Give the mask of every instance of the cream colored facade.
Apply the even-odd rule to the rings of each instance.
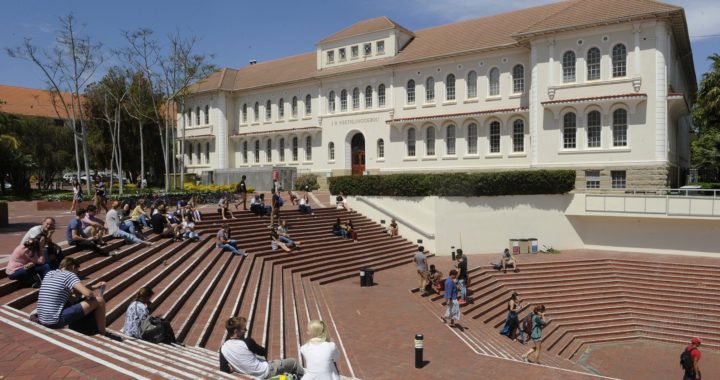
[[[195,92],[187,101],[191,112],[179,116],[179,125],[185,125],[186,146],[185,165],[188,172],[267,166],[285,166],[324,176],[345,175],[361,171],[371,174],[410,172],[474,171],[549,168],[570,168],[578,171],[577,189],[609,190],[631,188],[658,188],[683,185],[683,170],[689,166],[690,97],[695,91],[694,71],[686,58],[689,47],[685,25],[677,26],[677,18],[643,17],[635,20],[516,36],[517,44],[397,63],[408,46],[415,43],[413,33],[395,24],[390,27],[321,41],[315,48],[317,75],[238,90],[220,88]]]

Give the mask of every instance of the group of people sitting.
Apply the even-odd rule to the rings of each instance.
[[[332,227],[332,233],[337,236],[340,236],[345,239],[351,239],[355,242],[358,242],[358,234],[357,229],[355,229],[353,224],[352,219],[348,219],[345,223],[341,222],[340,218],[337,218],[335,222]]]

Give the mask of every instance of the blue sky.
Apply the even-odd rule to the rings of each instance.
[[[161,38],[177,30],[184,34],[199,36],[198,51],[216,55],[213,61],[218,67],[238,67],[246,65],[250,59],[264,61],[311,51],[317,41],[360,20],[386,15],[407,28],[413,30],[550,2],[546,0],[508,0],[501,2],[486,0],[376,0],[332,1],[328,0],[224,1],[211,2],[151,0],[98,1],[94,0],[27,0],[3,2],[0,25],[0,84],[39,88],[47,87],[39,70],[30,63],[9,58],[3,48],[17,46],[28,36],[40,48],[50,48],[53,44],[54,34],[59,24],[58,18],[71,12],[84,26],[84,31],[96,41],[102,43],[107,56],[106,65],[119,63],[109,51],[125,46],[121,31],[149,27]],[[720,0],[670,0],[666,1],[684,7],[688,19],[698,80],[709,69],[708,55],[720,52]]]

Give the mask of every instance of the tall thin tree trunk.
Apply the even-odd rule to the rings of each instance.
[[[138,119],[139,121],[139,126],[140,148],[140,161],[141,169],[140,167],[141,172],[140,189],[144,189],[145,176],[144,157],[143,133],[143,124],[142,119]]]

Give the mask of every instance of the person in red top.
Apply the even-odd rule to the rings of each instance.
[[[701,374],[699,364],[702,355],[699,349],[698,349],[702,342],[700,338],[692,338],[691,344],[687,346],[686,350],[690,352],[690,356],[694,366],[690,369],[685,369],[683,380],[701,380]]]

